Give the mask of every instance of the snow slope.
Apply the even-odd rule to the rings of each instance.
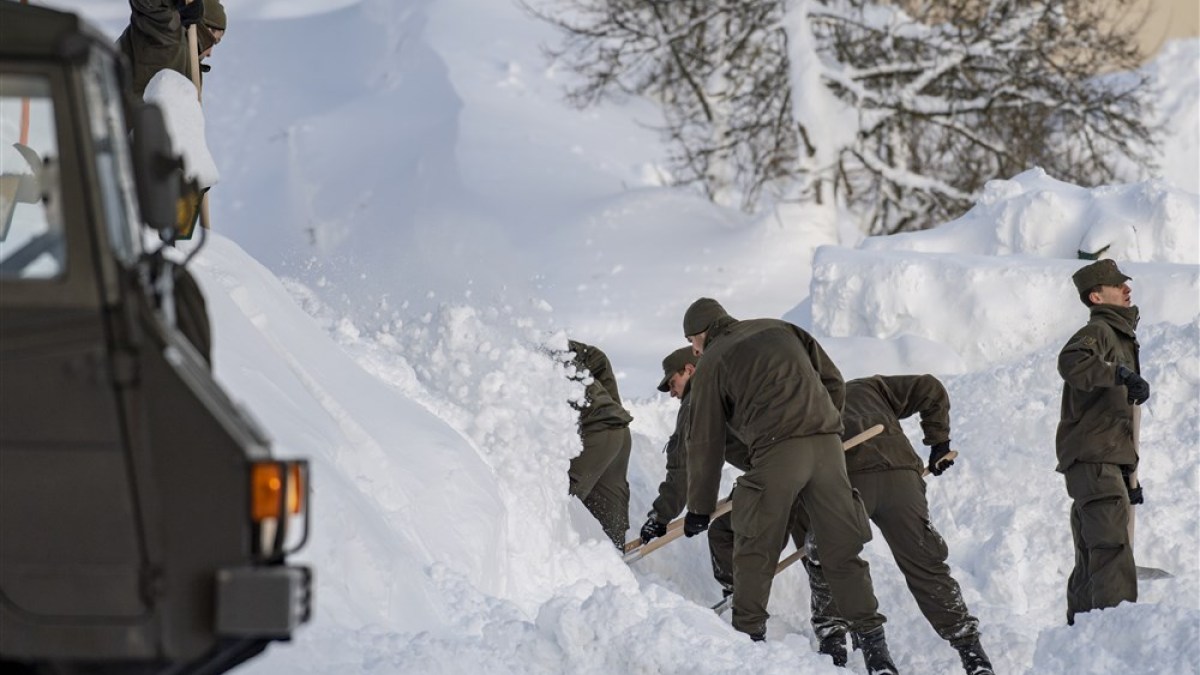
[[[213,313],[216,376],[272,431],[280,454],[310,457],[314,464],[314,535],[302,557],[317,569],[317,615],[312,625],[243,669],[246,673],[627,673],[840,672],[814,653],[802,573],[793,567],[776,581],[767,643],[754,646],[706,608],[719,597],[702,540],[682,540],[630,567],[621,562],[584,509],[566,494],[566,463],[580,449],[567,399],[577,393],[542,350],[569,336],[603,346],[615,363],[634,419],[631,520],[638,527],[660,479],[675,403],[654,392],[661,356],[681,345],[681,312],[697,295],[717,296],[735,316],[787,316],[811,326],[848,376],[924,370],[943,375],[953,398],[953,438],[963,460],[927,486],[934,521],[950,546],[950,562],[1000,673],[1191,672],[1200,660],[1200,328],[1197,309],[1196,190],[1184,178],[1087,190],[1029,172],[999,183],[959,221],[920,235],[862,244],[835,210],[792,206],[752,219],[663,186],[663,147],[643,123],[654,123],[653,109],[635,101],[579,112],[561,105],[562,74],[545,64],[536,47],[551,34],[508,3],[461,0],[295,2],[227,0],[231,30],[217,50],[205,92],[206,125],[222,181],[213,191],[214,235],[194,263]],[[1175,579],[1143,583],[1140,602],[1082,616],[1073,628],[1063,626],[1065,580],[1072,564],[1065,489],[1053,469],[1059,388],[1053,361],[1063,338],[1087,317],[1067,281],[1083,242],[1112,244],[1135,278],[1145,373],[1155,390],[1145,410],[1138,561],[1175,572]],[[866,548],[896,661],[905,673],[956,672],[957,657],[921,618],[881,540]],[[1174,93],[1172,155],[1195,160],[1194,78]],[[119,33],[124,2],[72,3]],[[1169,73],[1196,72],[1195,49],[1169,51]]]

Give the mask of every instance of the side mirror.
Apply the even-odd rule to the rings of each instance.
[[[156,105],[146,104],[135,107],[132,121],[133,137],[132,141],[133,167],[141,213],[147,225],[159,232],[176,231],[178,226],[177,206],[180,198],[180,187],[183,182],[182,161],[173,154],[171,141],[162,112]]]

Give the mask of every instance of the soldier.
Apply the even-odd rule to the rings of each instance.
[[[900,420],[919,413],[925,444],[931,447],[927,469],[934,475],[940,475],[954,463],[945,457],[950,453],[949,396],[941,382],[931,375],[877,376],[846,382],[843,438],[848,438],[880,423],[885,431],[846,452],[845,460],[851,486],[860,494],[867,513],[885,539],[921,611],[940,637],[948,641],[958,652],[967,675],[992,675],[992,665],[980,645],[978,620],[969,614],[958,583],[952,578],[946,560],[949,550],[930,520],[922,474],[925,466],[902,430]]]
[[[662,361],[664,376],[658,387],[659,392],[669,392],[672,397],[681,400],[674,433],[670,436],[665,450],[667,455],[666,476],[660,485],[647,519],[639,533],[644,543],[665,535],[668,523],[682,512],[686,503],[687,487],[687,455],[685,437],[688,428],[690,383],[698,358],[691,347],[684,347],[673,352]],[[816,634],[821,640],[821,652],[832,656],[837,665],[846,665],[845,623],[835,616],[831,595],[818,565],[810,555],[803,560],[809,574],[812,623]],[[710,554],[714,577],[728,596],[734,588],[733,563],[734,533],[731,522],[731,514],[727,513],[712,521],[708,531]],[[807,516],[798,499],[793,505],[793,513],[788,525],[788,530],[797,549],[804,546],[808,524]],[[726,434],[725,461],[744,471],[751,469],[747,461],[749,450],[732,435]],[[835,634],[838,639],[832,640],[825,637]]]
[[[684,531],[690,537],[709,528],[709,514],[714,510],[724,456],[726,428],[749,447],[748,469],[737,481],[733,494],[734,565],[733,626],[757,641],[765,638],[766,606],[793,504],[799,495],[810,516],[815,539],[820,542],[823,567],[836,604],[863,649],[868,670],[877,674],[897,672],[889,653],[867,563],[858,555],[872,535],[863,506],[849,484],[840,439],[844,384],[840,373],[818,343],[803,329],[776,319],[736,321],[714,299],[700,298],[688,308],[683,321],[684,334],[701,358],[692,380],[690,429],[688,437],[688,495]]]
[[[197,25],[197,52],[198,60],[210,56],[213,47],[221,41],[227,26],[226,13],[219,0],[194,0],[188,4],[178,0],[130,0],[131,13],[130,24],[117,40],[118,47],[129,61],[133,75],[133,91],[140,101],[148,83],[159,70],[171,69],[192,80],[191,57],[187,50],[187,27]],[[208,66],[201,66],[201,71],[207,71]]]
[[[580,414],[579,428],[583,446],[582,452],[571,461],[569,469],[569,492],[578,498],[600,523],[605,533],[618,549],[622,549],[628,525],[629,485],[626,478],[631,446],[630,424],[632,417],[622,406],[611,365],[606,355],[596,347],[570,340],[569,345],[578,378],[586,384],[586,400],[578,406]]]
[[[1129,477],[1138,467],[1135,432],[1136,406],[1147,401],[1151,387],[1140,375],[1139,347],[1135,332],[1139,317],[1138,308],[1132,305],[1129,279],[1112,260],[1101,260],[1077,270],[1072,278],[1081,300],[1090,310],[1089,322],[1074,334],[1059,353],[1057,370],[1064,380],[1060,421],[1056,435],[1057,471],[1064,474],[1068,494],[1073,500],[1070,518],[1076,561],[1067,586],[1067,623],[1072,625],[1076,614],[1137,599],[1137,578],[1130,535],[1131,503],[1142,503],[1141,488],[1129,483]]]

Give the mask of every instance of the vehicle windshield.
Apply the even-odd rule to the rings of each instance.
[[[59,152],[54,103],[48,77],[0,71],[0,279],[52,279],[64,275],[66,259],[65,234],[60,210],[52,197],[61,194],[58,183],[57,163]]]

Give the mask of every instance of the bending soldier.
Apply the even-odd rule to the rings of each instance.
[[[925,466],[902,430],[900,420],[919,413],[925,444],[931,446],[928,467],[931,474],[940,475],[954,463],[946,457],[950,451],[949,396],[941,382],[931,375],[909,376],[877,376],[847,381],[843,415],[845,439],[881,423],[885,431],[844,453],[850,483],[860,495],[868,515],[884,537],[923,615],[934,629],[958,651],[967,675],[992,675],[992,665],[980,645],[978,620],[969,613],[958,584],[950,575],[947,545],[931,522],[921,473]],[[840,635],[836,631],[822,637],[823,648],[827,641],[844,642],[844,627]]]
[[[627,471],[631,447],[631,435],[628,427],[632,418],[622,405],[610,362],[604,352],[593,346],[570,340],[569,345],[577,375],[586,385],[586,399],[579,407],[579,428],[583,446],[582,452],[571,461],[569,469],[569,493],[578,498],[600,523],[605,533],[618,549],[622,549],[628,525],[629,488],[627,480]]]
[[[682,512],[686,504],[687,486],[687,456],[685,436],[689,425],[689,401],[692,377],[698,358],[691,347],[685,347],[671,353],[662,361],[664,376],[657,389],[681,400],[675,428],[666,445],[666,475],[658,489],[658,495],[640,532],[641,541],[646,542],[666,534],[668,523]],[[817,636],[838,631],[841,638],[840,659],[835,654],[835,662],[844,665],[847,658],[845,643],[845,623],[833,615],[832,599],[823,575],[805,558],[804,563],[809,570],[812,623]],[[707,531],[713,575],[727,596],[734,589],[733,560],[734,535],[731,513],[726,513],[714,520]],[[808,524],[807,516],[798,500],[793,505],[793,513],[788,525],[788,531],[798,550],[804,546]],[[749,470],[748,458],[749,450],[732,435],[726,434],[725,461],[744,471]]]
[[[748,470],[737,481],[733,494],[734,565],[733,626],[758,641],[765,638],[766,608],[776,564],[786,535],[792,504],[801,496],[821,551],[822,565],[837,606],[863,649],[868,670],[877,674],[897,672],[889,653],[867,563],[858,555],[871,535],[864,509],[848,482],[840,437],[844,384],[840,373],[818,343],[805,330],[776,319],[736,321],[714,300],[702,297],[688,308],[683,321],[684,334],[702,357],[692,381],[690,430],[688,437],[688,495],[685,534],[692,537],[708,528],[709,514],[714,511],[724,457],[726,428],[748,447]]]

